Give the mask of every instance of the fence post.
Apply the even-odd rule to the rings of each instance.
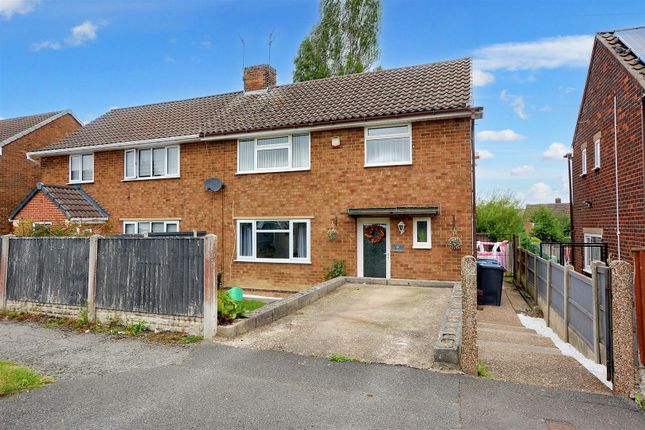
[[[96,291],[96,274],[98,250],[98,241],[101,236],[97,235],[92,235],[89,240],[88,276],[87,297],[88,315],[88,319],[93,322],[96,321],[96,307],[95,303]]]
[[[204,237],[204,284],[203,323],[203,338],[210,339],[216,335],[217,327],[217,235],[209,234]]]
[[[601,363],[600,350],[600,336],[599,303],[599,298],[598,293],[599,287],[598,268],[604,264],[599,261],[593,261],[591,266],[592,278],[592,310],[593,314],[592,316],[593,320],[594,356],[595,363]]]
[[[565,264],[563,272],[564,276],[563,283],[563,308],[564,330],[565,342],[569,343],[569,280],[569,273],[571,269],[571,266]]]
[[[551,299],[552,276],[551,263],[550,258],[547,262],[547,268],[546,291],[546,322],[548,327],[550,327]],[[537,273],[536,276],[537,279]],[[537,257],[536,260],[537,262]],[[538,295],[539,297],[539,292]]]
[[[539,284],[537,268],[538,264],[538,260],[537,253],[534,257],[533,264],[533,272],[534,274],[533,283],[535,294],[536,299],[537,301],[538,293],[538,282]]]
[[[477,270],[476,259],[472,256],[464,256],[461,261],[462,291],[462,344],[460,350],[460,364],[463,372],[467,374],[477,375],[477,369],[476,365],[478,356],[477,339],[477,325],[476,321],[477,305]]]
[[[634,357],[634,346],[633,304],[632,265],[619,259],[611,262],[611,291],[612,297],[611,312],[612,318],[611,322],[613,343],[613,363],[614,369],[613,388],[614,394],[630,395],[634,389],[636,378],[636,369]]]
[[[7,296],[7,285],[8,269],[9,247],[9,243],[11,235],[2,236],[1,245],[0,268],[0,309],[6,308]]]

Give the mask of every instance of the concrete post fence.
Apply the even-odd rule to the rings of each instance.
[[[7,283],[8,267],[9,247],[9,243],[10,235],[2,236],[0,248],[0,309],[6,308],[7,296]]]
[[[96,273],[98,246],[98,240],[101,236],[97,235],[93,235],[90,239],[88,262],[88,291],[87,296],[88,318],[91,322],[96,322]]]
[[[632,394],[636,387],[637,375],[634,353],[635,349],[634,340],[633,306],[634,302],[633,287],[633,273],[631,264],[618,259],[610,264],[611,271],[612,313],[613,359],[614,367],[613,390],[615,394],[626,395]]]
[[[476,320],[477,306],[477,270],[476,259],[472,256],[463,256],[461,263],[462,289],[462,342],[460,354],[460,362],[462,370],[465,374],[477,375],[477,368],[476,366],[478,357],[477,338],[477,324]]]
[[[204,247],[204,290],[203,313],[203,337],[210,339],[216,335],[217,327],[217,236],[210,234],[204,238],[205,249]]]

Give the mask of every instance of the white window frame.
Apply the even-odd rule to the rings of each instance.
[[[588,273],[591,273],[591,268],[592,258],[590,254],[592,249],[585,247],[584,250],[584,266],[583,270]],[[584,233],[584,243],[593,243],[588,239],[592,238],[596,238],[602,240],[602,235],[600,234]],[[595,243],[597,242],[592,242]],[[602,248],[597,248],[600,249]],[[602,255],[602,250],[601,253]]]
[[[402,124],[395,124],[376,126],[364,127],[364,167],[376,167],[389,166],[412,165],[413,163],[412,128],[411,123],[404,123]],[[367,151],[368,141],[380,140],[382,139],[399,138],[402,137],[408,137],[409,139],[410,161],[402,161],[379,163],[368,163],[367,156]],[[375,136],[368,136],[368,130],[371,129],[398,127],[402,126],[407,126],[407,133],[400,133]]]
[[[431,217],[414,217],[413,220],[413,248],[418,249],[432,249],[432,236]],[[426,242],[417,242],[417,223],[420,221],[427,221],[427,229],[428,236]]]
[[[180,230],[180,224],[179,220],[129,220],[127,221],[123,221],[123,234],[127,234],[126,231],[126,225],[135,225],[135,234],[139,234],[139,223],[149,223],[149,233],[152,233],[152,223],[159,223],[164,222],[164,232],[167,232],[167,226],[174,223],[177,227],[177,232],[181,231]]]
[[[600,149],[601,143],[600,138],[598,138],[594,143],[594,170],[600,169],[601,165]]]
[[[237,175],[248,174],[297,171],[306,171],[311,169],[311,133],[296,133],[287,135],[278,135],[264,136],[256,138],[238,139],[237,146]],[[270,168],[257,168],[258,152],[263,150],[286,149],[288,150],[288,167]],[[293,150],[293,136],[300,136],[305,134],[308,139],[308,158],[306,167],[293,167],[293,160],[292,156]],[[253,170],[240,170],[240,142],[246,142],[253,141],[254,146],[253,155]],[[264,145],[258,149],[257,141],[262,139],[281,138],[286,137],[288,139],[287,143],[280,143]]]
[[[166,146],[160,146],[137,148],[129,149],[125,150],[123,159],[124,165],[123,181],[148,180],[166,179],[173,178],[180,178],[181,154],[180,145],[168,145]],[[154,150],[156,149],[165,149],[166,154],[165,157],[164,175],[153,176],[153,164]],[[150,168],[150,176],[140,177],[139,174],[139,152],[142,150],[150,150],[151,163]],[[168,150],[171,148],[177,148],[177,174],[168,174]],[[134,176],[127,176],[127,153],[134,153]]]
[[[581,162],[582,170],[581,175],[583,176],[587,174],[587,149],[586,147],[581,150]]]
[[[239,219],[236,224],[237,228],[236,237],[236,261],[245,262],[274,263],[305,264],[311,264],[311,224],[309,219],[301,219],[281,218],[277,217],[275,218],[249,219]],[[257,221],[272,221],[289,222],[289,258],[285,259],[271,258],[257,258]],[[306,237],[307,243],[307,258],[293,258],[294,241],[293,228],[293,223],[305,223],[307,227],[307,233]],[[241,230],[240,225],[249,222],[252,226],[252,256],[240,256]],[[285,230],[259,230],[268,233],[275,232],[285,232]]]
[[[94,152],[89,153],[73,154],[69,156],[68,165],[68,183],[71,184],[94,183]],[[92,178],[88,180],[83,180],[83,157],[92,155]],[[79,180],[72,180],[72,159],[76,157],[80,157],[81,163],[81,168],[80,173]]]

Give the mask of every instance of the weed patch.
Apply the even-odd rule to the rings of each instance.
[[[40,375],[25,367],[19,366],[12,362],[4,361],[0,361],[0,396],[5,396],[12,393],[41,387],[48,383],[54,382],[54,379],[50,377]]]
[[[480,360],[478,360],[476,364],[476,368],[477,370],[478,376],[483,377],[489,379],[491,378],[491,374],[487,369],[484,363]]]
[[[357,357],[349,356],[342,355],[340,354],[333,353],[329,355],[328,354],[327,358],[329,361],[338,362],[357,362],[361,361],[356,358]]]

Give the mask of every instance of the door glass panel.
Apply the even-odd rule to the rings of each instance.
[[[387,262],[386,257],[387,247],[386,224],[365,224],[363,227],[363,276],[368,277],[385,278],[387,273],[386,268]]]

